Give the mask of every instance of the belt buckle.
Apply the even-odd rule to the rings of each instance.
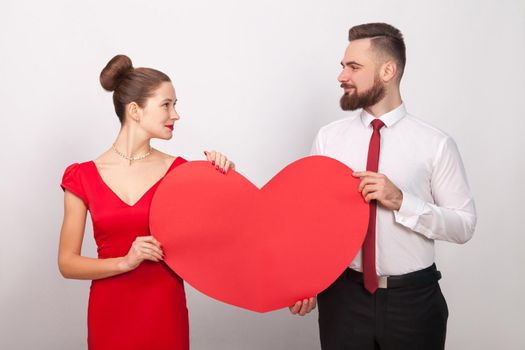
[[[388,277],[386,276],[378,276],[378,288],[380,288],[384,289],[388,288],[388,284],[387,281]]]

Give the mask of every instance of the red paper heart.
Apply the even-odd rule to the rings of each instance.
[[[260,190],[238,172],[230,171],[225,175],[218,172],[208,161],[189,162],[179,166],[167,175],[156,190],[150,209],[150,231],[162,243],[166,263],[187,282],[203,293],[218,300],[250,310],[264,312],[283,308],[307,297],[315,296],[331,284],[353,260],[363,242],[368,222],[368,206],[358,191],[359,180],[352,176],[352,170],[337,160],[319,155],[301,159],[289,165],[276,175]]]

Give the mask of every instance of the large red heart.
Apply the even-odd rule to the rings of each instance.
[[[167,175],[156,190],[150,209],[150,231],[162,244],[167,264],[188,283],[205,294],[218,300],[250,310],[264,312],[283,308],[307,297],[314,296],[330,285],[350,263],[357,253],[364,239],[368,222],[368,206],[358,191],[359,180],[352,176],[352,170],[337,160],[320,155],[301,159],[289,165],[276,175],[260,190],[238,172],[230,171],[225,175],[218,172],[209,162],[199,161],[189,162],[179,166]]]

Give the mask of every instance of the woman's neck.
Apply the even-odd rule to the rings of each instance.
[[[150,151],[150,138],[145,136],[143,132],[137,128],[125,125],[123,125],[114,143],[116,148],[122,153],[130,157],[143,155]]]

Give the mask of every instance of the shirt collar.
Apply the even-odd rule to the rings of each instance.
[[[386,127],[390,127],[400,120],[405,116],[407,112],[404,103],[401,103],[398,107],[380,116],[379,119],[384,123]],[[371,123],[376,117],[370,114],[363,109],[361,112],[360,117],[362,122],[365,127],[368,127]]]

